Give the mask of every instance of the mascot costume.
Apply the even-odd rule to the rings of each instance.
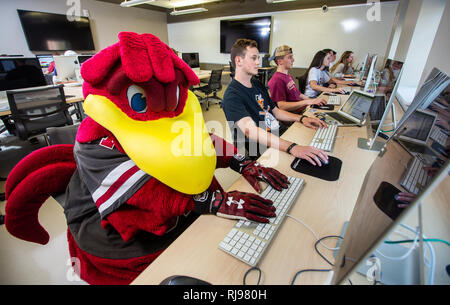
[[[118,34],[119,42],[101,51],[82,65],[84,108],[88,116],[79,126],[74,145],[52,145],[33,152],[18,163],[8,177],[5,188],[7,200],[5,222],[7,230],[14,236],[32,242],[46,244],[50,237],[38,220],[38,210],[50,195],[66,192],[63,207],[68,226],[67,234],[70,256],[79,259],[79,270],[75,270],[82,279],[91,284],[129,284],[174,240],[201,214],[207,213],[234,219],[246,219],[266,223],[276,214],[271,202],[255,194],[239,192],[225,192],[214,177],[214,170],[219,167],[230,167],[243,175],[256,190],[261,191],[257,180],[263,180],[279,190],[288,186],[287,177],[273,169],[264,167],[238,154],[234,146],[207,132],[198,100],[187,88],[199,83],[197,76],[169,47],[153,35],[123,32]]]

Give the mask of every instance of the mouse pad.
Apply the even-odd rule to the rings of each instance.
[[[404,202],[396,200],[394,196],[401,192],[398,188],[387,182],[383,181],[379,186],[376,192],[373,197],[373,199],[378,208],[390,218],[394,221],[404,210],[404,208],[399,208],[397,204],[404,203]]]
[[[306,160],[298,158],[295,158],[291,164],[291,168],[298,172],[315,177],[321,179],[329,181],[335,181],[339,179],[340,171],[342,166],[342,162],[340,159],[330,156],[328,158],[329,163],[326,165],[322,165],[321,167],[313,165]]]

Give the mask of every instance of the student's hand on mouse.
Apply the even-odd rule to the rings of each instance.
[[[269,223],[269,217],[276,217],[275,208],[272,201],[255,194],[235,191],[229,192],[228,193],[220,190],[213,191],[208,190],[200,194],[193,196],[194,202],[194,211],[200,214],[214,214],[224,218],[249,220],[264,223]]]
[[[327,124],[323,121],[316,118],[304,117],[302,121],[302,124],[306,127],[311,128],[315,130],[318,128],[328,128]]]
[[[291,154],[296,157],[307,160],[309,162],[314,165],[322,166],[323,165],[321,161],[322,160],[328,162],[328,156],[323,150],[310,146],[306,146],[296,145],[291,149],[290,154]]]
[[[270,185],[277,190],[280,191],[283,189],[288,187],[289,183],[288,178],[284,175],[275,169],[263,166],[256,162],[242,155],[236,154],[230,161],[230,168],[239,173],[241,173],[254,189],[259,193],[261,190],[258,180],[260,181],[264,181]]]
[[[308,105],[318,105],[320,106],[325,105],[327,104],[327,100],[323,98],[320,97],[318,98],[307,100]]]
[[[416,197],[416,195],[412,193],[406,192],[401,192],[397,194],[396,194],[394,198],[398,201],[403,203],[400,203],[396,205],[400,208],[406,208]]]

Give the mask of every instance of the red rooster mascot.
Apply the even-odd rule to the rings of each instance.
[[[7,230],[15,237],[45,245],[50,237],[38,220],[38,210],[48,197],[56,193],[67,192],[63,206],[68,226],[68,239],[70,255],[80,261],[79,270],[75,270],[83,280],[91,284],[128,284],[141,272],[188,226],[201,214],[209,213],[228,218],[268,222],[268,218],[276,215],[271,202],[255,194],[238,192],[225,192],[213,176],[215,168],[229,166],[243,175],[256,190],[261,191],[257,180],[263,180],[279,190],[288,186],[287,177],[273,169],[264,167],[236,153],[234,146],[206,131],[198,100],[187,88],[200,82],[194,72],[165,44],[153,35],[122,32],[119,36],[119,42],[101,51],[82,65],[84,108],[88,116],[79,126],[75,145],[53,145],[33,152],[18,163],[8,177],[5,188],[7,200],[5,222]]]

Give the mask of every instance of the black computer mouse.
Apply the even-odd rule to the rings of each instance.
[[[327,160],[323,160],[322,158],[318,157],[318,158],[320,161],[323,167],[324,166],[329,164],[329,161]]]
[[[199,279],[187,276],[178,275],[174,275],[167,278],[163,280],[160,284],[161,285],[211,285],[210,283]]]

